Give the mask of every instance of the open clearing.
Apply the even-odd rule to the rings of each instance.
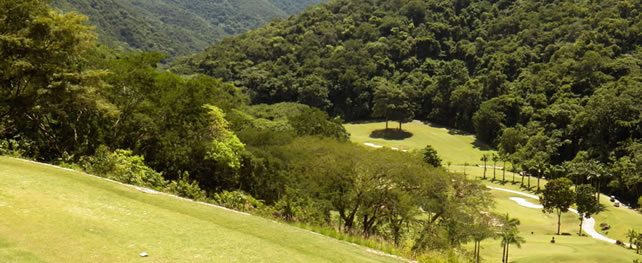
[[[396,262],[394,258],[375,254],[364,248],[269,220],[177,198],[167,195],[145,193],[132,187],[85,175],[81,173],[10,158],[0,157],[0,262],[214,262]],[[138,254],[144,251],[150,256],[142,259]]]
[[[496,202],[495,212],[504,214],[508,213],[521,221],[520,231],[527,241],[520,249],[513,246],[510,251],[510,260],[517,262],[631,262],[642,257],[631,251],[603,241],[584,236],[578,236],[579,222],[577,215],[569,212],[562,217],[562,232],[571,233],[571,236],[556,236],[556,216],[543,214],[540,209],[525,207],[510,199],[523,196],[501,191],[491,190]],[[414,120],[414,122],[403,125],[403,129],[413,134],[413,136],[402,140],[388,140],[370,137],[371,131],[385,128],[385,123],[381,122],[345,125],[353,142],[360,144],[370,143],[370,144],[409,150],[421,150],[427,145],[432,145],[444,161],[444,166],[449,160],[452,164],[449,171],[461,173],[465,172],[471,178],[481,179],[483,175],[480,158],[482,154],[495,153],[486,147],[480,147],[473,136],[450,131],[445,128],[431,126]],[[609,232],[597,231],[608,237],[626,242],[625,233],[631,227],[642,231],[642,215],[632,210],[621,207],[614,207],[604,194],[600,200],[606,210],[595,216],[596,224],[606,222],[613,227]],[[502,248],[498,240],[490,240],[482,241],[482,257],[489,262],[501,262]],[[511,183],[513,173],[506,172],[507,183],[493,182],[493,168],[488,168],[484,185],[524,192],[519,186],[521,176],[515,175],[516,184]],[[530,178],[531,189],[537,189],[537,178]],[[502,171],[498,168],[495,173],[497,179],[502,180]],[[557,242],[553,245],[549,242],[554,235]],[[530,203],[539,204],[536,200],[526,198]],[[543,187],[546,181],[542,179],[539,184]],[[468,163],[472,166],[463,167],[462,163]],[[501,162],[496,166],[503,166]],[[395,127],[393,122],[390,127]]]

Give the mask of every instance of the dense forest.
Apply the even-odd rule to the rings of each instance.
[[[120,47],[131,48],[146,51],[157,51],[173,55],[184,55],[202,50],[213,43],[227,36],[241,33],[266,23],[276,18],[282,18],[299,12],[310,5],[321,2],[321,0],[226,0],[222,1],[192,0],[163,0],[159,1],[141,0],[53,0],[52,5],[65,11],[77,11],[90,17],[90,23],[96,25],[100,41],[114,47]]]
[[[631,201],[642,195],[642,5],[639,1],[619,0],[595,1],[479,1],[457,0],[447,1],[425,0],[336,0],[307,10],[303,14],[270,24],[237,37],[229,38],[201,53],[179,62],[174,67],[174,72],[199,72],[231,82],[246,90],[253,103],[298,102],[322,109],[330,114],[350,121],[377,118],[404,121],[421,119],[477,134],[479,139],[497,146],[503,157],[512,161],[518,170],[540,177],[550,178],[568,176],[578,183],[590,182],[605,191],[623,196]]]

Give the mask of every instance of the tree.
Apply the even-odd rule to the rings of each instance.
[[[92,153],[98,146],[106,141],[104,130],[108,129],[110,124],[118,114],[118,110],[99,95],[106,86],[102,79],[107,73],[102,70],[91,70],[82,58],[95,47],[95,35],[85,16],[74,13],[63,14],[48,7],[45,1],[34,0],[10,1],[0,1],[0,73],[0,138],[17,138],[32,142],[32,158],[43,160],[52,160],[65,154],[72,155],[80,155]]]
[[[229,123],[225,119],[225,115],[221,109],[215,106],[209,105],[205,105],[204,107],[208,112],[210,124],[209,129],[210,135],[212,139],[211,144],[208,150],[206,158],[214,160],[230,168],[236,169],[240,168],[240,157],[245,145],[241,142],[235,134],[228,129]]]
[[[550,181],[546,184],[541,196],[540,200],[543,206],[543,213],[555,213],[558,219],[557,222],[557,234],[560,235],[561,223],[561,217],[562,213],[566,213],[574,201],[574,193],[572,189],[572,183],[569,179],[565,178],[559,178]]]
[[[428,145],[424,148],[423,153],[423,160],[428,164],[435,167],[441,167],[442,165],[442,161],[437,152],[431,145]]]
[[[416,106],[413,102],[411,92],[408,90],[393,84],[389,81],[384,79],[379,79],[374,94],[374,103],[372,117],[383,117],[386,121],[386,129],[388,129],[388,120],[394,120],[399,122],[399,130],[402,130],[402,123],[411,121],[414,117],[414,113]]]
[[[495,236],[495,232],[496,230],[494,224],[496,220],[494,216],[488,213],[481,213],[480,216],[475,218],[470,230],[474,244],[474,251],[473,255],[474,259],[473,261],[478,263],[481,259],[480,256],[481,246],[481,242],[486,239]]]
[[[627,239],[628,237],[629,243],[629,248],[632,249],[633,247],[633,242],[634,242],[636,238],[638,238],[640,234],[633,229],[629,229],[626,234]]]
[[[598,204],[594,197],[595,189],[590,185],[580,185],[576,187],[576,193],[575,202],[577,206],[577,210],[579,214],[580,224],[580,228],[578,234],[582,236],[582,229],[584,218],[588,218],[594,214],[598,211]]]
[[[496,179],[496,164],[499,160],[499,156],[498,155],[493,153],[491,156],[491,158],[493,162],[493,181],[497,180]]]
[[[483,179],[486,179],[487,163],[489,159],[489,156],[487,154],[483,154],[480,160],[481,161],[485,162],[484,163]]]
[[[502,225],[498,234],[501,239],[501,244],[503,248],[502,262],[509,262],[509,248],[511,244],[515,245],[519,248],[521,248],[521,244],[525,243],[525,239],[519,235],[519,231],[518,226],[520,225],[520,221],[515,218],[510,218],[507,213],[503,219],[502,217]]]

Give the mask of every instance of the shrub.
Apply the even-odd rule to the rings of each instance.
[[[0,155],[5,155],[15,157],[23,157],[27,155],[26,153],[32,144],[28,142],[22,140],[6,139],[0,139]]]
[[[118,150],[111,152],[106,146],[100,146],[94,156],[82,158],[80,166],[86,171],[93,174],[123,183],[129,184],[161,190],[167,183],[162,176],[162,174],[157,172],[145,165],[143,156],[134,155],[132,151],[128,150]]]
[[[199,201],[206,199],[205,191],[202,190],[196,181],[190,180],[188,172],[183,172],[180,179],[172,181],[164,188],[165,192],[171,193],[179,196]]]
[[[233,192],[226,191],[222,191],[224,192],[214,194],[212,198],[214,203],[221,206],[239,211],[247,212],[251,212],[258,209],[261,209],[264,205],[261,201],[257,200],[253,197],[241,191],[231,191]]]

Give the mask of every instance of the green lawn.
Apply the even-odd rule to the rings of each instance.
[[[623,248],[587,237],[571,236],[556,237],[557,243],[551,245],[550,240],[556,229],[556,219],[551,215],[542,214],[541,210],[523,207],[508,198],[518,195],[497,191],[492,191],[496,201],[495,211],[499,213],[508,213],[513,217],[519,218],[522,223],[520,229],[527,242],[522,249],[511,248],[511,261],[522,262],[632,262],[634,258],[642,258],[634,253]],[[421,149],[429,144],[435,148],[445,163],[449,161],[453,164],[447,168],[453,172],[463,173],[465,169],[469,178],[480,179],[483,175],[483,167],[479,167],[481,154],[495,152],[491,150],[483,150],[476,146],[474,136],[449,131],[449,129],[428,125],[417,121],[403,125],[404,129],[414,135],[403,140],[387,140],[369,137],[373,130],[385,128],[385,123],[381,122],[377,123],[347,124],[346,128],[351,134],[351,140],[357,144],[371,143],[384,146],[408,150]],[[642,215],[632,210],[614,207],[604,195],[601,201],[606,206],[606,210],[595,217],[598,225],[602,222],[607,222],[613,227],[608,233],[603,233],[612,238],[625,241],[625,232],[630,228],[642,229]],[[492,182],[493,168],[487,168],[487,180],[482,181],[487,185],[521,191],[527,191],[520,188],[521,176],[515,175],[516,184],[511,184],[513,174],[506,171],[506,179],[509,183]],[[489,240],[482,243],[483,248],[482,255],[488,262],[501,262],[501,248],[499,241]],[[579,222],[574,214],[569,213],[563,217],[562,232],[577,233]],[[531,189],[536,190],[537,180],[533,177],[531,181]],[[502,171],[498,168],[495,172],[498,180],[502,180]],[[465,161],[472,165],[467,167],[461,166]],[[540,180],[541,187],[545,185],[546,180]],[[498,162],[497,166],[504,165]]]
[[[427,125],[418,121],[414,121],[403,125],[403,130],[410,132],[413,136],[403,140],[387,140],[379,138],[370,138],[372,131],[385,128],[385,122],[379,122],[356,124],[346,124],[345,127],[350,134],[353,142],[361,144],[366,143],[372,143],[388,147],[395,147],[401,149],[408,150],[423,149],[426,145],[430,145],[434,147],[444,161],[450,161],[454,165],[458,165],[466,163],[475,164],[480,163],[480,159],[483,154],[491,154],[496,152],[488,149],[488,147],[482,144],[476,144],[475,136],[451,131],[445,128],[438,127]],[[391,127],[396,127],[394,123],[391,122]]]
[[[508,198],[521,196],[504,192],[492,191],[496,201],[495,211],[499,213],[507,213],[521,221],[520,231],[522,236],[527,240],[521,249],[514,246],[510,247],[510,260],[516,262],[631,262],[636,258],[642,260],[642,256],[636,255],[633,251],[587,237],[581,237],[577,235],[567,236],[556,236],[556,216],[543,214],[540,209],[523,207]],[[491,240],[482,241],[482,257],[488,262],[501,262],[501,247],[498,240]],[[579,229],[579,221],[575,214],[567,213],[562,218],[562,232],[575,234]],[[549,242],[554,235],[557,241],[554,245]],[[533,203],[539,203],[535,200],[524,198]]]
[[[145,193],[128,186],[85,175],[81,173],[0,156],[0,262],[214,262],[394,262],[393,258],[377,255],[364,248],[259,217],[251,216],[162,194]],[[138,257],[143,250],[149,253],[149,258]]]

